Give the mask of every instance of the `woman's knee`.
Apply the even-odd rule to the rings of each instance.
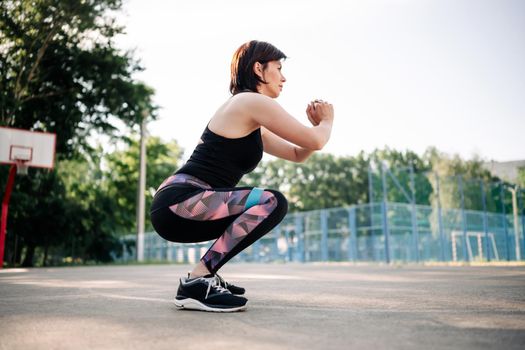
[[[285,216],[288,210],[288,202],[285,196],[280,192],[275,190],[268,189],[264,190],[270,193],[274,196],[277,202],[277,205],[275,209],[272,213],[272,215],[275,215],[279,217],[279,221],[283,219]]]

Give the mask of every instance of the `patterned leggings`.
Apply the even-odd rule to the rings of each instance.
[[[151,213],[151,221],[158,234],[167,240],[175,242],[199,242],[216,239],[210,248],[201,259],[211,273],[215,273],[230,259],[274,228],[284,217],[287,211],[288,205],[286,198],[279,191],[259,189],[255,187],[213,188],[204,182],[192,176],[185,174],[176,174],[168,178],[161,184],[153,202]]]

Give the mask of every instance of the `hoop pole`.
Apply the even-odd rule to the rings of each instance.
[[[146,146],[147,139],[146,130],[146,117],[144,114],[140,127],[140,155],[139,176],[137,206],[137,240],[136,245],[137,257],[137,261],[141,262],[144,261],[144,254],[145,208],[145,204],[146,172],[147,153]]]
[[[6,189],[2,203],[1,217],[0,228],[0,270],[2,267],[3,269],[5,240],[7,219],[8,215],[8,207],[16,173],[17,165],[11,165],[9,173],[7,182]]]

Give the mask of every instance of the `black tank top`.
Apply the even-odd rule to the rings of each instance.
[[[213,187],[235,187],[241,179],[243,175],[253,171],[262,158],[263,150],[260,127],[248,135],[240,138],[231,139],[218,135],[213,132],[206,126],[201,138],[203,142],[196,147],[190,158],[175,174],[182,173],[192,175],[207,183]]]

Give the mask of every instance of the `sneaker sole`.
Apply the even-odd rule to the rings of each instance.
[[[214,312],[220,312],[222,313],[244,311],[247,307],[247,304],[239,307],[224,308],[220,308],[209,306],[197,300],[188,298],[179,300],[175,298],[174,302],[175,306],[180,309],[197,310],[201,311]]]

